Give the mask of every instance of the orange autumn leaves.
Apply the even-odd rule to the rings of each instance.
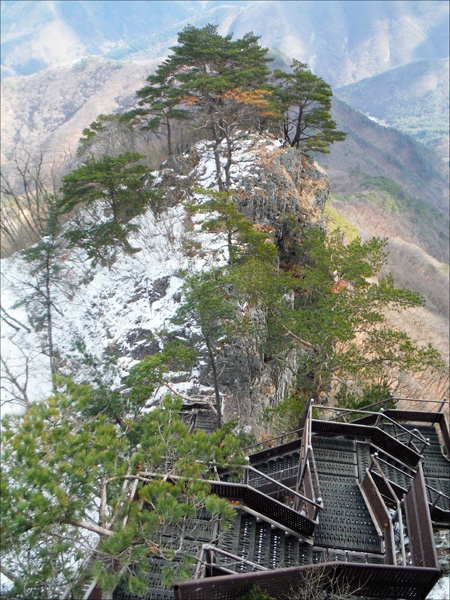
[[[244,107],[250,107],[257,110],[261,116],[276,116],[277,113],[272,102],[273,90],[263,89],[248,90],[241,88],[236,88],[227,91],[215,98],[217,104],[221,103],[225,106],[230,105],[241,105]],[[196,106],[204,101],[199,95],[191,94],[185,98],[183,103],[187,106]]]

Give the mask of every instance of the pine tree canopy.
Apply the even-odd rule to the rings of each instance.
[[[336,129],[336,124],[331,117],[331,104],[332,92],[330,86],[322,79],[314,75],[304,63],[294,59],[289,73],[277,69],[274,73],[280,83],[276,87],[276,94],[283,117],[283,127],[286,142],[292,147],[301,148],[306,151],[329,152],[328,146],[336,141],[344,141],[346,134]]]

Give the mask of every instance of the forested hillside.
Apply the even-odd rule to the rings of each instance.
[[[448,78],[449,62],[448,58],[417,60],[400,67],[386,71],[381,74],[338,89],[337,93],[340,98],[356,108],[376,119],[383,124],[396,128],[437,151],[445,161],[448,157],[448,132],[449,110],[448,104],[449,88]],[[403,89],[399,94],[399,87]]]

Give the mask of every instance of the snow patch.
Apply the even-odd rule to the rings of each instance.
[[[131,246],[141,250],[131,256],[118,250],[116,260],[109,269],[101,264],[91,269],[82,250],[68,251],[63,266],[68,270],[65,286],[54,286],[53,295],[57,309],[54,313],[54,345],[64,369],[69,373],[76,342],[81,342],[87,352],[98,358],[112,355],[119,349],[131,354],[132,346],[144,343],[142,339],[137,342],[129,341],[128,336],[132,331],[150,332],[157,340],[161,331],[173,331],[176,327],[171,321],[179,305],[184,273],[195,273],[226,261],[226,246],[224,238],[200,230],[206,215],[189,215],[190,222],[194,224],[195,238],[201,245],[201,251],[192,256],[186,254],[184,244],[190,234],[186,230],[187,212],[183,205],[176,205],[156,218],[151,211],[133,221],[140,225],[139,232],[130,237]],[[3,413],[20,411],[22,406],[14,398],[21,395],[17,387],[22,388],[30,403],[48,397],[52,390],[49,358],[46,352],[47,341],[46,330],[35,331],[30,320],[30,310],[16,303],[31,293],[29,267],[18,253],[12,257],[2,260],[2,306],[12,318],[1,329],[1,350],[5,363],[2,367],[3,383],[2,391]],[[280,143],[242,132],[234,142],[233,162],[229,171],[235,187],[242,177],[256,177],[258,173],[257,161],[262,152],[272,152]],[[200,141],[194,148],[200,159],[195,171],[198,183],[202,188],[217,190],[217,177],[213,143]],[[124,377],[136,360],[129,356],[123,356],[118,362],[120,375]],[[199,386],[198,374],[192,374],[189,382],[173,384],[180,393],[187,392],[190,386]],[[166,287],[163,294],[155,294],[154,286],[163,282]],[[223,143],[219,149],[222,169],[226,161]],[[200,194],[192,193],[196,202],[208,200]],[[155,172],[155,183],[162,178]]]

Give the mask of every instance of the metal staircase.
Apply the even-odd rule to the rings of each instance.
[[[421,454],[421,460],[427,493],[427,498],[432,518],[439,523],[448,524],[450,517],[450,463],[444,455],[441,442],[438,433],[434,424],[425,425],[416,423],[408,427],[399,428],[395,423],[385,422],[380,425],[386,432],[407,444],[413,443],[415,447],[420,446]],[[412,468],[401,461],[379,450],[379,458],[383,465],[383,471],[399,497],[403,495],[411,487],[411,482],[417,471],[417,467]],[[360,479],[363,474],[360,468]]]
[[[357,460],[356,445],[353,440],[329,438],[313,435],[313,444],[318,474],[324,501],[324,508],[321,513],[320,520],[315,536],[315,544],[320,546],[350,551],[373,553],[379,554],[382,559],[382,549],[381,540],[377,532],[358,485],[357,476]]]
[[[295,584],[299,585],[314,569],[330,581],[339,575],[358,586],[361,595],[382,598],[423,598],[439,576],[429,510],[439,520],[450,508],[448,472],[449,462],[442,454],[439,435],[433,424],[421,415],[422,422],[411,427],[396,423],[392,412],[369,414],[355,422],[313,420],[311,404],[306,411],[301,430],[274,442],[270,440],[250,454],[239,478],[223,471],[211,484],[211,492],[228,499],[236,506],[236,518],[228,530],[220,532],[205,513],[199,513],[186,532],[188,552],[199,557],[191,579],[175,584],[174,591],[163,588],[161,568],[169,564],[157,558],[149,562],[147,594],[134,597],[118,585],[112,600],[236,600],[256,584],[278,598]],[[196,410],[188,419],[192,429],[214,430],[214,416],[203,410]],[[167,545],[177,545],[179,537],[176,526],[165,531]],[[394,538],[395,523],[409,535],[409,545]]]

